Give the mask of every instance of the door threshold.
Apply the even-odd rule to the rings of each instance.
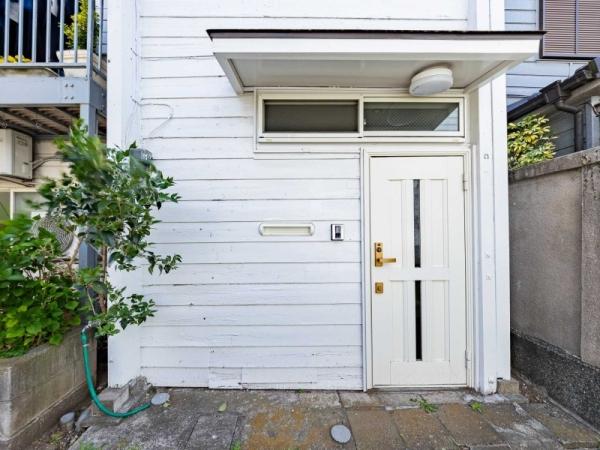
[[[430,392],[441,391],[458,391],[468,389],[472,389],[466,385],[441,385],[437,386],[375,386],[368,391],[396,392],[410,393],[411,392],[422,392],[426,391]]]

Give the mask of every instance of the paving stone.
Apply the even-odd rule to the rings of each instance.
[[[421,450],[422,449],[454,449],[458,448],[453,442],[452,438],[436,417],[420,409],[406,409],[402,410],[397,410],[392,413],[394,421],[402,437],[408,448]]]
[[[404,449],[406,447],[395,426],[390,413],[383,410],[348,410],[347,413],[354,439],[358,450],[389,449]]]
[[[471,446],[467,448],[470,450],[511,450],[511,446],[504,444],[500,444],[498,445],[491,445],[475,446]]]
[[[374,394],[381,404],[388,409],[393,409],[418,408],[418,400],[422,397],[420,397],[419,393],[411,392],[379,392]]]
[[[82,446],[86,448],[93,446],[104,449],[139,448],[146,450],[160,450],[185,449],[187,441],[195,426],[197,419],[196,415],[190,414],[183,408],[179,411],[161,407],[152,407],[126,419],[117,425],[108,426],[96,425],[89,428],[71,448],[78,449]]]
[[[199,417],[187,443],[186,450],[194,450],[198,449],[209,450],[214,450],[229,449],[232,444],[234,434],[238,420],[238,416],[234,414],[217,413],[212,415],[204,415]]]
[[[519,448],[544,449],[557,449],[562,448],[547,428],[530,416],[518,405],[504,403],[500,404],[486,405],[482,406],[481,415],[487,420],[497,433],[503,437],[510,445]]]
[[[298,393],[298,403],[304,406],[315,408],[340,408],[341,406],[340,399],[337,392],[331,392],[319,391],[317,392],[304,392]]]
[[[297,406],[293,407],[275,406],[265,411],[250,411],[247,417],[241,417],[238,426],[242,428],[239,437],[240,447],[244,449],[295,449],[300,448],[305,449],[330,449],[351,448],[355,447],[353,441],[343,446],[335,442],[330,435],[331,426],[342,423],[349,427],[343,409],[316,409]],[[235,441],[239,440],[236,435]]]
[[[479,413],[472,411],[467,405],[453,404],[441,405],[435,414],[448,430],[457,444],[467,446],[498,445],[507,444],[483,418]]]
[[[424,392],[420,394],[421,397],[430,403],[435,404],[460,403],[465,403],[465,398],[466,392],[463,390],[450,390],[446,391],[440,391]]]
[[[340,391],[339,394],[342,405],[346,408],[361,407],[376,407],[381,405],[381,403],[377,397],[373,394],[364,392],[356,392]]]
[[[529,401],[525,396],[518,394],[500,395],[502,394],[483,395],[475,393],[468,393],[464,395],[463,400],[466,404],[474,401],[487,404],[506,403],[526,403]]]
[[[600,448],[600,435],[590,428],[574,419],[574,418],[555,406],[547,403],[540,403],[538,404],[529,404],[523,406],[524,410],[550,430],[564,447],[569,448]]]

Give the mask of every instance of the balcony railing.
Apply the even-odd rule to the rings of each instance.
[[[48,69],[60,76],[85,76],[89,79],[106,79],[105,61],[102,56],[105,47],[104,38],[104,0],[0,0],[1,11],[0,32],[0,69]]]

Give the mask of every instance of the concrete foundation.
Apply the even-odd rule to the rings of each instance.
[[[584,362],[579,358],[541,340],[515,332],[512,333],[512,365],[515,370],[529,378],[532,382],[544,386],[549,396],[576,413],[593,425],[600,428],[600,417],[598,413],[598,405],[600,405],[600,369]]]
[[[60,346],[42,345],[19,357],[0,360],[0,449],[22,449],[57,422],[59,418],[87,397],[81,346],[79,338],[79,328],[66,335]],[[89,347],[90,361],[95,374],[96,351],[95,342]]]

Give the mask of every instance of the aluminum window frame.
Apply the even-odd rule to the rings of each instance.
[[[452,90],[437,96],[425,97],[415,97],[410,95],[406,89],[396,91],[384,90],[348,90],[330,89],[316,90],[279,91],[275,92],[255,90],[255,131],[256,153],[269,152],[268,148],[278,143],[346,143],[383,142],[444,142],[465,143],[467,134],[466,126],[467,120],[466,114],[467,108],[465,94],[460,90]],[[265,114],[265,100],[332,100],[352,100],[358,102],[358,129],[357,133],[349,132],[330,133],[294,132],[290,133],[264,132]],[[459,108],[459,130],[453,131],[364,131],[364,106],[366,102],[445,103],[457,103]]]
[[[266,93],[257,95],[257,138],[259,142],[286,141],[289,139],[313,139],[317,141],[341,138],[360,138],[363,118],[362,96],[355,94],[343,94],[333,95],[326,93],[289,94],[283,93]],[[355,132],[265,132],[265,101],[269,100],[294,101],[342,101],[344,100],[357,102],[357,124],[358,130]]]
[[[459,97],[391,97],[365,97],[363,100],[363,124],[361,125],[363,136],[384,137],[388,136],[393,137],[405,136],[410,137],[464,137],[464,99]],[[364,103],[426,103],[430,104],[441,103],[456,103],[458,106],[458,130],[454,131],[437,131],[435,130],[429,131],[364,131]]]

